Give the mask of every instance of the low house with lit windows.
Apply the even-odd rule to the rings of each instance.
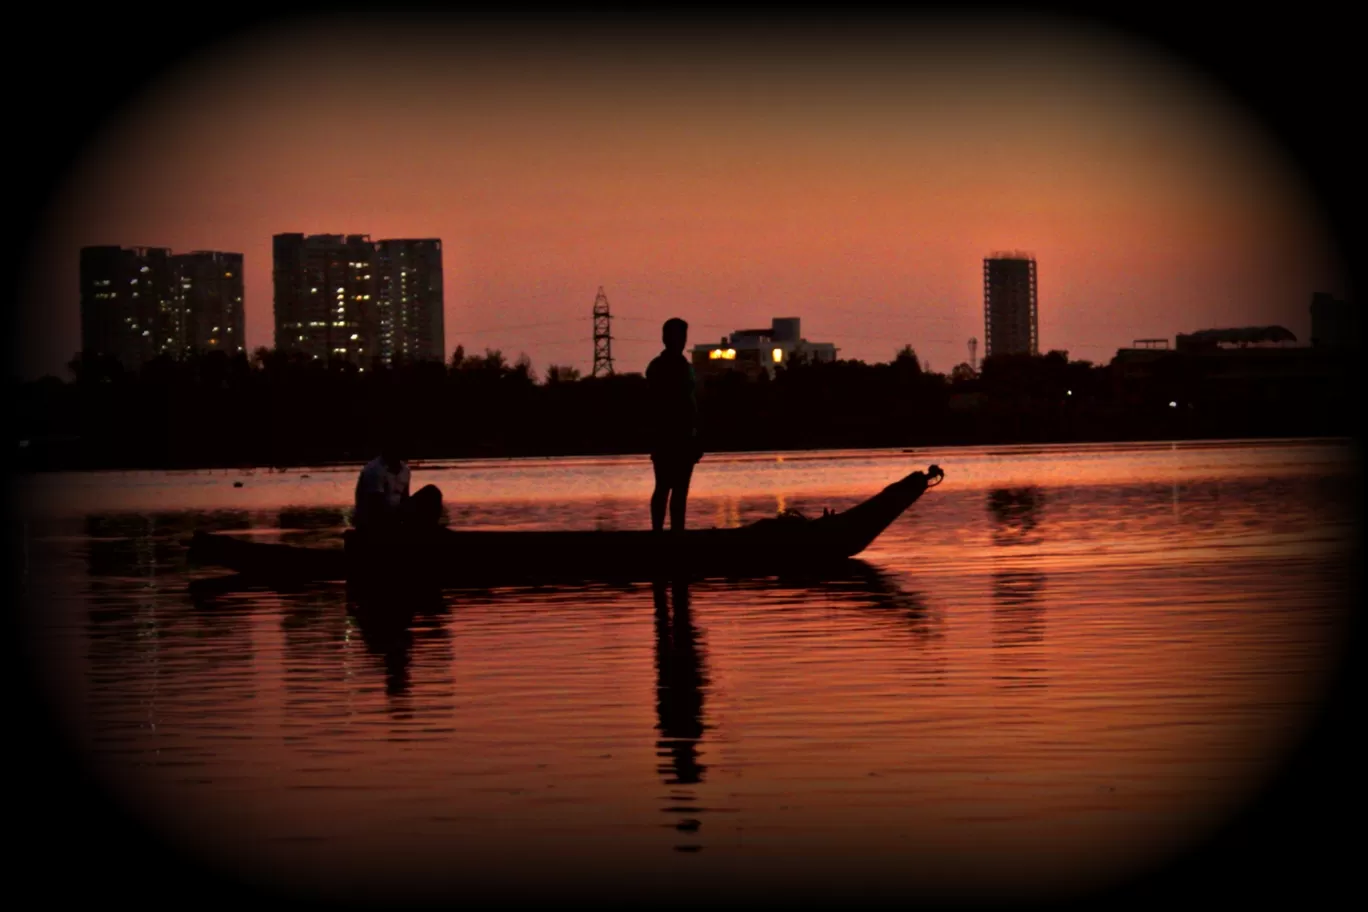
[[[771,327],[764,329],[746,329],[735,331],[717,343],[695,345],[692,354],[692,362],[699,379],[726,371],[740,371],[751,379],[757,379],[762,372],[773,377],[777,367],[796,360],[817,361],[835,361],[838,350],[834,344],[809,342],[801,337],[799,317],[773,318]]]

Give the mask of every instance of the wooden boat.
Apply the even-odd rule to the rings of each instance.
[[[656,533],[648,531],[465,531],[442,528],[378,542],[350,529],[344,535],[344,548],[323,549],[254,542],[229,535],[195,532],[189,555],[194,562],[233,570],[245,577],[271,584],[335,581],[386,587],[402,580],[407,585],[482,586],[598,580],[644,583],[664,578],[751,577],[810,570],[849,559],[867,548],[886,528],[944,476],[938,466],[915,471],[852,508],[810,519],[788,514],[733,529],[704,529]]]

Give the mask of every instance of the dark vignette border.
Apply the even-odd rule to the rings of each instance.
[[[217,45],[296,16],[338,17],[345,8],[295,6],[268,14],[224,7],[44,9],[30,12],[10,63],[10,248],[18,266],[6,275],[3,334],[9,367],[22,337],[17,310],[33,228],[87,146],[160,77]],[[1357,302],[1363,289],[1363,178],[1347,128],[1358,101],[1350,94],[1359,82],[1357,45],[1348,26],[1310,8],[1263,14],[1248,11],[1202,19],[1195,14],[1078,16],[1079,24],[1099,24],[1172,53],[1248,106],[1302,171],[1324,213],[1349,274],[1349,297]],[[1192,851],[1105,895],[1072,898],[1126,905],[1259,899],[1314,905],[1348,887],[1358,859],[1351,857],[1359,811],[1354,783],[1363,755],[1349,734],[1363,683],[1357,666],[1361,629],[1357,576],[1345,644],[1329,696],[1305,740],[1276,780],[1213,838]],[[13,630],[8,642],[18,648],[8,667],[18,710],[8,717],[11,803],[18,811],[10,858],[17,880],[36,887],[35,872],[54,869],[41,886],[51,899],[97,893],[102,899],[202,904],[273,899],[307,901],[310,897],[264,896],[221,872],[202,868],[134,822],[97,784],[60,735],[37,693],[26,641]],[[770,16],[733,10],[727,13],[618,13],[602,10],[547,19],[527,10],[526,29],[549,32],[579,23],[748,25],[763,26]],[[638,883],[625,871],[613,895],[544,897],[557,902],[591,899],[599,906],[630,895],[655,905],[669,905],[669,885]],[[747,895],[748,884],[737,884],[719,900],[794,905],[848,905],[836,884],[829,895]],[[847,7],[818,18],[781,20],[816,31],[858,19]],[[14,522],[6,522],[10,605],[15,605],[18,552]],[[896,905],[956,904],[953,897],[908,897]],[[1346,494],[1361,503],[1361,486]]]

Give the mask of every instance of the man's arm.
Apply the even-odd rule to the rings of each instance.
[[[363,471],[358,479],[355,494],[355,514],[353,522],[359,527],[363,522],[368,522],[381,515],[384,508],[384,495],[376,477],[371,473]]]

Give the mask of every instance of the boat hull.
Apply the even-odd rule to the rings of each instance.
[[[509,532],[438,529],[378,540],[348,529],[342,549],[303,548],[247,541],[233,536],[196,532],[190,556],[199,563],[227,568],[247,577],[273,583],[336,581],[361,586],[391,587],[398,581],[420,586],[476,586],[593,580],[648,582],[663,579],[762,576],[813,570],[854,557],[927,490],[929,477],[940,478],[938,468],[931,473],[915,472],[847,511],[811,520],[785,517],[765,520],[740,528],[656,532],[642,531],[551,531]]]

